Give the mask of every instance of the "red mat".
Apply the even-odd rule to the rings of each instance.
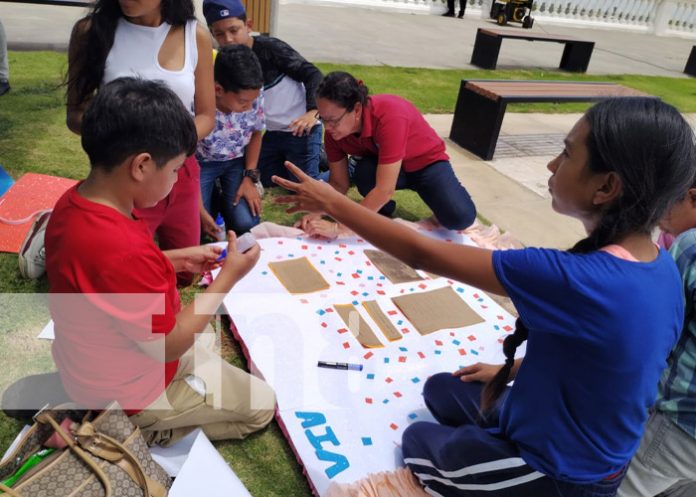
[[[76,184],[76,180],[39,174],[27,173],[14,183],[11,187],[0,199],[0,218],[11,220],[20,220],[39,210],[52,208],[65,191]],[[33,218],[19,225],[6,224],[0,220],[0,251],[18,253],[22,243],[33,222]]]

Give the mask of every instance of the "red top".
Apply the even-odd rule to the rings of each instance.
[[[352,134],[338,141],[333,140],[329,133],[325,133],[325,148],[329,162],[337,162],[348,155],[365,156],[378,156],[378,164],[388,164],[402,161],[402,166],[405,172],[417,171],[435,162],[450,159],[445,152],[445,144],[412,103],[398,96],[383,94],[370,97],[362,115],[362,129],[359,136]]]
[[[78,184],[66,192],[56,204],[45,233],[46,265],[50,287],[49,304],[55,325],[55,339],[52,352],[66,391],[74,401],[88,408],[101,408],[116,399],[128,414],[134,414],[148,406],[164,391],[176,372],[178,360],[164,363],[153,358],[142,350],[137,342],[160,341],[162,358],[165,346],[161,334],[167,334],[174,328],[181,305],[176,287],[176,275],[171,263],[155,244],[145,221],[129,219],[114,209],[85,199],[77,191]]]

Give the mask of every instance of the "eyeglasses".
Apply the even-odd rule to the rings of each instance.
[[[326,119],[322,118],[318,112],[314,116],[319,122],[323,123],[326,127],[330,127],[332,128],[336,127],[343,118],[349,111],[347,108],[342,115],[337,118],[331,119]]]

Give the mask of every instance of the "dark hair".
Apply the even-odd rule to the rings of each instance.
[[[319,85],[317,89],[316,97],[328,100],[345,109],[350,112],[354,109],[356,104],[359,103],[363,106],[367,105],[369,91],[368,87],[363,84],[362,81],[357,80],[349,73],[341,71],[336,71],[327,74]]]
[[[193,118],[175,93],[162,83],[134,78],[118,78],[102,87],[89,104],[83,117],[81,142],[93,168],[101,168],[108,171],[114,169],[130,156],[145,152],[150,154],[158,167],[163,167],[168,161],[181,154],[191,155],[195,150],[197,142],[197,134]]]
[[[569,251],[575,253],[588,253],[618,241],[630,233],[642,233],[649,234],[674,203],[684,196],[696,178],[696,148],[693,130],[681,114],[673,107],[655,98],[610,98],[593,106],[584,115],[590,129],[586,144],[589,152],[588,168],[594,173],[615,172],[621,180],[622,190],[618,198],[605,209],[597,226],[588,236],[575,244]],[[516,348],[527,339],[528,330],[519,318],[514,333],[506,337],[503,344],[506,364],[483,390],[481,406],[484,413],[490,411],[508,383]]]
[[[124,17],[119,4],[118,0],[96,0],[91,13],[86,17],[76,23],[72,31],[71,38],[77,45],[70,51],[74,58],[70,61],[73,66],[68,74],[66,84],[74,87],[76,99],[74,103],[80,105],[89,99],[99,87],[103,79],[106,59],[113,45],[118,21]],[[163,21],[175,26],[185,25],[188,20],[195,18],[194,4],[192,0],[162,0],[160,9]]]
[[[241,90],[253,90],[260,89],[263,85],[263,75],[260,63],[252,49],[245,45],[231,45],[220,48],[215,61],[214,70],[215,81],[223,87],[224,91],[237,92]]]

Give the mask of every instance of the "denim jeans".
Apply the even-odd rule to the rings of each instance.
[[[409,189],[416,191],[433,213],[441,225],[448,229],[463,229],[468,227],[474,222],[476,215],[476,208],[468,192],[455,175],[449,161],[438,161],[414,172],[405,172],[402,167],[397,181],[396,190]],[[369,156],[355,159],[356,163],[352,178],[361,196],[365,196],[376,186],[377,157]],[[391,199],[379,212],[386,216],[391,217],[396,207],[396,203]]]
[[[236,234],[243,234],[259,223],[260,217],[252,215],[246,200],[242,198],[236,206],[233,205],[237,191],[241,184],[245,167],[245,157],[240,157],[226,161],[214,161],[200,162],[200,186],[204,207],[214,218],[216,214],[212,210],[212,202],[214,183],[219,178],[221,183],[223,195],[221,209],[227,230],[234,230]]]
[[[266,131],[263,136],[259,161],[259,167],[261,174],[261,181],[264,187],[275,186],[270,179],[274,174],[287,179],[295,180],[294,176],[290,175],[284,165],[284,161],[290,161],[311,177],[317,179],[319,175],[319,168],[321,153],[323,130],[322,125],[318,124],[311,129],[309,135],[295,136],[290,132],[280,131]]]

